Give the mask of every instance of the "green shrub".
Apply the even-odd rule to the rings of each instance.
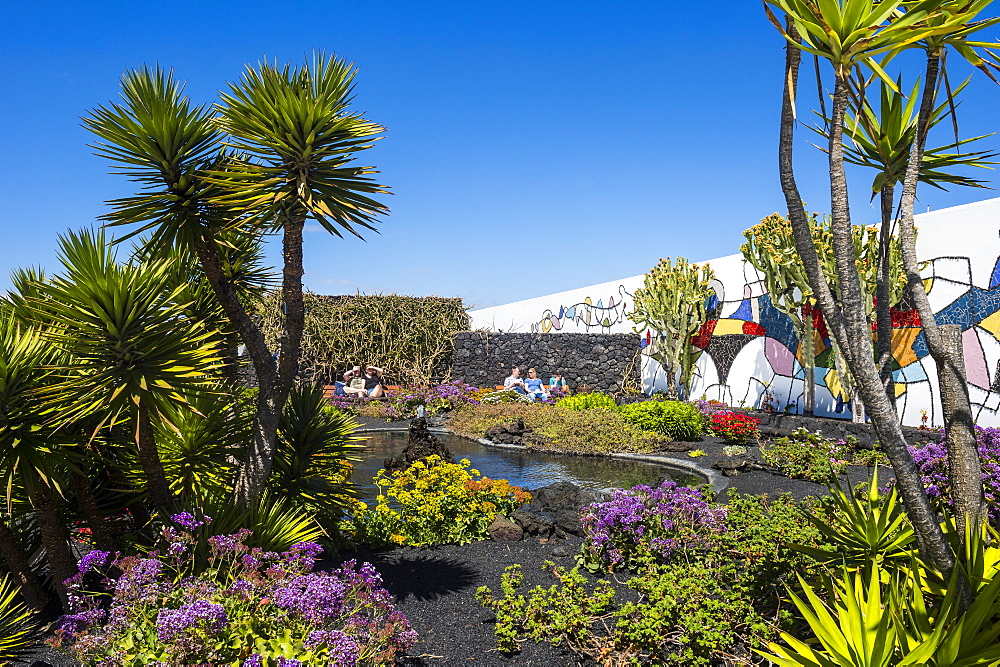
[[[761,457],[766,464],[779,468],[787,476],[817,482],[826,482],[834,475],[844,474],[848,465],[872,465],[876,463],[887,464],[887,459],[883,453],[876,450],[864,450],[859,448],[856,439],[851,436],[844,440],[836,440],[825,437],[818,432],[811,432],[804,428],[799,428],[789,436],[776,438],[773,444],[761,447]]]
[[[697,440],[704,432],[704,419],[701,413],[693,404],[681,401],[645,401],[622,406],[619,410],[626,420],[644,430],[667,436],[675,440],[684,441]]]
[[[625,585],[634,591],[621,596],[622,588],[604,580],[591,582],[579,567],[569,570],[546,563],[557,584],[522,593],[518,589],[524,580],[519,566],[510,567],[501,579],[501,596],[495,598],[490,588],[478,588],[476,597],[497,615],[496,638],[500,651],[516,652],[522,640],[546,641],[566,646],[584,661],[607,665],[630,664],[682,665],[754,664],[736,656],[745,656],[776,638],[780,628],[789,629],[793,620],[782,584],[799,572],[807,574],[816,564],[806,555],[784,548],[785,542],[799,541],[815,547],[822,545],[820,532],[810,524],[800,505],[786,495],[775,499],[731,494],[725,531],[699,530],[696,547],[676,549],[666,556],[648,540],[636,545],[650,557],[633,560],[635,574]],[[666,538],[691,537],[689,524]],[[600,538],[600,534],[588,526],[588,537]],[[718,511],[719,506],[708,506],[705,511]],[[601,512],[599,504],[590,511]]]
[[[486,430],[496,425],[507,424],[519,418],[523,419],[525,425],[544,440],[543,444],[535,445],[538,449],[587,454],[596,454],[614,452],[652,452],[668,443],[668,438],[644,431],[629,423],[617,412],[605,409],[569,410],[556,405],[510,403],[499,405],[466,406],[457,409],[450,415],[449,428],[457,434],[475,438],[484,437]]]
[[[614,399],[609,395],[597,392],[567,396],[559,400],[556,405],[563,408],[577,411],[595,408],[601,408],[614,409],[617,407]]]

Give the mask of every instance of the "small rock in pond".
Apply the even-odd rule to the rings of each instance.
[[[408,433],[408,443],[399,457],[391,457],[384,460],[384,466],[387,471],[405,470],[414,462],[432,455],[439,455],[444,462],[455,463],[454,457],[445,445],[428,431],[427,421],[423,418],[417,417],[410,422]]]

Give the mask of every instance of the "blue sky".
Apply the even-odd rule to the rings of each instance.
[[[145,62],[173,68],[194,100],[210,102],[248,63],[266,57],[297,63],[314,48],[331,51],[358,64],[356,107],[388,129],[384,139],[361,159],[380,168],[379,178],[395,193],[385,199],[392,212],[364,242],[313,231],[306,235],[306,285],[317,293],[389,292],[463,297],[469,306],[489,306],[640,274],[666,255],[701,260],[737,252],[742,230],[783,205],[774,162],[783,60],[781,40],[754,0],[628,2],[246,2],[6,3],[0,35],[2,53],[0,115],[0,289],[9,288],[8,271],[24,264],[55,268],[56,234],[92,224],[110,198],[132,193],[132,185],[93,154],[78,118],[95,106],[116,98],[120,73]],[[977,75],[960,109],[962,135],[992,133],[1000,87]],[[798,178],[810,209],[826,210],[828,197],[823,156],[798,132]],[[956,205],[997,195],[989,190],[931,191],[924,187],[918,210]],[[877,213],[868,204],[869,175],[860,172],[853,182],[855,221],[874,222]],[[954,82],[968,75],[967,68],[954,67]],[[995,184],[997,172],[982,172]]]

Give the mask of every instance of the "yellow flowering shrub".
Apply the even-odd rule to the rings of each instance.
[[[389,473],[381,469],[373,480],[379,490],[374,508],[370,509],[366,503],[359,503],[353,515],[342,522],[341,529],[352,536],[355,542],[372,545],[408,545],[417,546],[441,543],[465,543],[488,537],[487,528],[497,515],[509,515],[520,505],[531,500],[530,494],[504,480],[495,480],[481,476],[466,458],[455,464],[446,463],[434,455],[414,463],[405,470]]]

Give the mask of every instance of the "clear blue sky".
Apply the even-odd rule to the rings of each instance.
[[[107,199],[132,193],[132,185],[93,155],[78,117],[117,96],[119,74],[129,67],[156,62],[174,69],[196,101],[213,101],[226,81],[237,79],[244,64],[265,56],[298,63],[312,49],[330,50],[359,65],[356,107],[389,129],[384,139],[364,157],[395,194],[385,199],[393,212],[365,242],[312,232],[306,236],[306,286],[319,293],[384,292],[463,297],[470,306],[494,305],[643,273],[665,255],[701,260],[737,252],[742,230],[783,205],[774,163],[782,71],[782,42],[755,0],[615,2],[193,2],[6,3],[0,32],[3,66],[0,70],[0,289],[9,288],[8,271],[20,265],[56,266],[54,249],[57,233],[92,224]],[[963,135],[993,132],[1000,87],[977,75],[961,109]],[[799,178],[810,209],[825,210],[828,204],[823,157],[799,131]],[[956,205],[997,195],[989,190],[939,192],[923,189],[919,210]],[[853,181],[856,222],[874,222],[876,212],[867,205],[868,175]],[[956,83],[969,72],[955,67]]]

